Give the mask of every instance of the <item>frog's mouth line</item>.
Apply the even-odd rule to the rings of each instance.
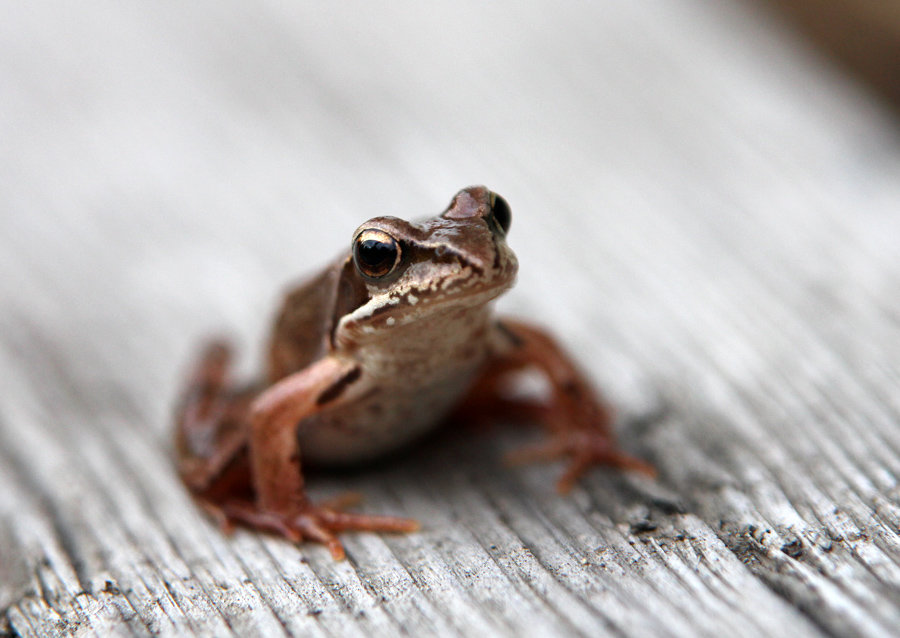
[[[393,313],[402,309],[417,308],[426,309],[443,301],[453,305],[475,305],[486,303],[499,296],[514,285],[516,265],[511,266],[515,270],[511,276],[498,278],[496,283],[486,288],[479,286],[481,282],[478,277],[484,271],[470,263],[460,260],[460,274],[447,282],[440,289],[432,291],[418,291],[406,290],[396,294],[383,295],[379,298],[373,297],[350,314],[348,318],[355,321],[371,321],[377,318],[385,320]],[[515,262],[515,256],[510,256],[510,261]],[[473,273],[478,273],[473,279]]]

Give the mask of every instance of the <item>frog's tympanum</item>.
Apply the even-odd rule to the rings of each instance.
[[[517,453],[518,461],[565,457],[569,463],[557,486],[564,493],[591,465],[602,464],[652,473],[651,466],[616,449],[610,426],[611,412],[557,343],[537,327],[493,316],[490,303],[514,284],[518,261],[506,242],[512,215],[505,200],[482,186],[459,191],[443,214],[418,224],[386,216],[365,221],[353,234],[349,252],[287,295],[271,333],[264,380],[251,386],[234,384],[229,377],[230,349],[220,341],[206,346],[192,376],[176,419],[180,475],[191,491],[225,528],[240,524],[280,534],[294,541],[305,539],[326,544],[337,559],[345,553],[335,533],[347,530],[406,532],[419,528],[413,519],[345,512],[346,502],[312,503],[305,490],[300,459],[319,465],[344,465],[378,457],[407,443],[450,418],[459,422],[487,419],[539,422],[550,433],[545,442]],[[548,380],[549,395],[541,400],[511,397],[507,389],[510,376],[527,369],[537,370]]]

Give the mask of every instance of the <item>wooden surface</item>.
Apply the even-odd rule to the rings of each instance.
[[[391,12],[354,0],[333,11],[300,3],[224,2],[7,3],[0,31],[0,632],[12,635],[349,635],[884,636],[900,628],[900,139],[895,121],[752,5],[692,0],[577,3],[394,3]],[[658,464],[659,480],[596,471],[565,499],[552,490],[559,466],[504,468],[498,458],[532,434],[513,428],[486,433],[447,432],[409,453],[358,473],[315,477],[315,495],[361,490],[366,510],[413,516],[424,522],[423,532],[407,536],[345,535],[349,559],[336,564],[323,549],[241,532],[227,539],[195,508],[173,473],[169,418],[184,368],[203,335],[227,330],[241,346],[245,372],[259,364],[259,346],[284,286],[342,250],[359,221],[385,212],[411,218],[438,212],[459,187],[484,182],[507,198],[515,212],[510,240],[522,263],[519,284],[500,307],[552,327],[619,407],[623,445]]]

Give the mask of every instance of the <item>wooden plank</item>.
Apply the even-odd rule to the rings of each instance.
[[[280,3],[29,4],[0,24],[0,181],[5,207],[0,223],[0,594],[1,630],[10,635],[450,635],[886,635],[900,621],[900,448],[898,264],[900,147],[888,116],[792,43],[779,26],[743,4],[658,0],[650,3],[398,5],[392,12],[358,1],[334,11]],[[518,287],[500,307],[550,324],[620,407],[623,444],[659,465],[659,480],[596,471],[565,499],[552,490],[559,467],[504,468],[498,459],[531,435],[517,431],[443,433],[410,453],[356,473],[314,477],[316,495],[362,491],[367,510],[418,517],[426,527],[412,536],[347,535],[348,561],[335,563],[323,549],[241,532],[227,539],[197,511],[173,474],[169,437],[171,407],[190,352],[206,333],[232,331],[250,372],[279,293],[288,281],[333,256],[361,220],[384,212],[410,217],[436,212],[457,188],[484,181],[508,198],[515,210],[511,241],[523,264]]]

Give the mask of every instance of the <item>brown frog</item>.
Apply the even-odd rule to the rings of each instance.
[[[461,421],[492,419],[539,422],[550,432],[548,440],[513,455],[518,462],[565,456],[569,463],[557,486],[564,493],[591,465],[604,464],[653,474],[652,466],[617,450],[610,427],[611,412],[567,355],[545,332],[521,322],[493,317],[491,302],[514,284],[518,260],[506,243],[512,215],[505,200],[481,185],[460,191],[441,215],[417,224],[392,217],[375,217],[354,232],[349,252],[287,296],[275,323],[264,382],[250,386],[237,386],[229,378],[230,349],[223,343],[212,343],[203,351],[178,413],[176,434],[180,473],[187,486],[226,529],[237,523],[283,535],[293,541],[310,540],[326,544],[336,559],[345,555],[336,533],[346,530],[406,532],[419,528],[416,520],[343,511],[347,500],[313,504],[306,495],[300,459],[320,465],[342,465],[371,459],[402,446],[449,418]],[[511,374],[534,368],[545,376],[551,389],[546,400],[512,399],[504,391]]]

